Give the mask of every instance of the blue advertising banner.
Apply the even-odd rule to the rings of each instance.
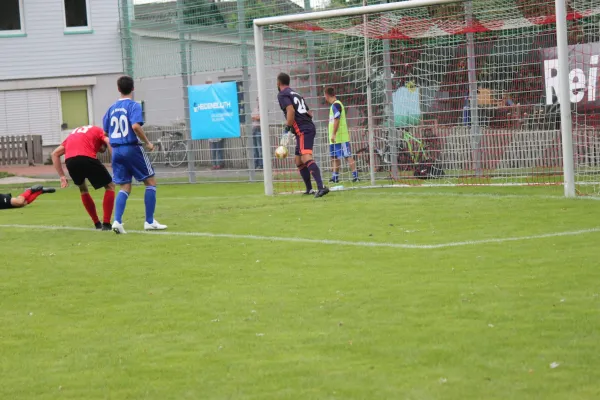
[[[227,82],[225,83],[208,84],[188,87],[191,129],[192,139],[215,139],[240,137],[240,123],[238,99],[238,94],[236,82]]]

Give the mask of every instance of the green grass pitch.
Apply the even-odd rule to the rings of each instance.
[[[50,229],[53,225],[84,229],[92,226],[74,188],[43,196],[26,209],[0,211],[0,239],[3,261],[0,270],[0,399],[275,399],[596,399],[600,394],[600,214],[598,201],[561,199],[561,188],[419,188],[333,192],[323,200],[296,196],[264,197],[260,185],[242,184],[158,187],[157,220],[170,226],[167,235]],[[125,215],[126,229],[139,230],[143,227],[143,188],[135,187]],[[101,191],[93,194],[101,209]]]

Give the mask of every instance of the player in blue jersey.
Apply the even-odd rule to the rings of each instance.
[[[128,76],[123,76],[118,79],[117,84],[121,98],[110,107],[103,119],[103,129],[107,133],[113,152],[112,157],[113,181],[121,187],[116,199],[114,222],[112,226],[113,231],[118,234],[125,233],[122,219],[125,209],[127,200],[131,192],[132,177],[139,182],[143,181],[146,187],[145,196],[146,219],[144,225],[144,230],[163,230],[168,227],[159,223],[154,218],[156,203],[156,183],[154,170],[144,150],[143,145],[150,153],[154,148],[153,144],[149,141],[144,132],[142,126],[144,124],[141,107],[137,102],[133,101],[132,96],[134,85],[133,79]]]
[[[315,194],[316,199],[329,193],[329,189],[323,185],[320,169],[313,159],[313,147],[316,134],[316,129],[312,119],[312,112],[307,106],[303,97],[289,87],[290,81],[290,76],[285,73],[280,73],[277,78],[278,96],[278,101],[286,119],[286,131],[294,133],[296,138],[295,163],[306,186],[306,190],[305,194],[311,194],[315,192],[312,189],[311,174],[317,184],[318,191]]]

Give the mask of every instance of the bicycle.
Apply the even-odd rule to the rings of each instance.
[[[374,137],[375,146],[374,153],[376,158],[375,161],[375,168],[376,172],[383,172],[386,168],[392,164],[392,155],[390,142],[387,137],[378,137]],[[401,139],[398,148],[398,166],[400,167],[407,163],[407,157],[410,161],[411,157],[410,154],[407,156],[404,143]],[[368,141],[364,147],[356,151],[356,155],[359,156],[363,155],[365,159],[365,164],[370,166],[369,146]],[[383,144],[383,147],[378,146],[378,144]],[[368,137],[368,134],[364,135]]]
[[[415,177],[423,179],[440,177],[445,175],[444,171],[441,167],[437,157],[438,150],[439,145],[435,139],[427,138],[420,140],[411,135],[406,131],[402,131],[403,136],[398,140],[397,157],[397,161],[398,169],[402,171],[412,171]],[[388,138],[384,137],[375,137],[375,143],[383,143],[383,149],[376,147],[374,151],[376,159],[375,162],[375,172],[382,172],[390,168],[392,163],[392,155],[390,142]],[[369,146],[367,142],[366,146],[360,149],[356,153],[357,157],[363,156],[365,159],[365,164],[369,166]]]
[[[166,164],[173,168],[177,168],[186,161],[187,157],[188,146],[183,138],[183,133],[176,131],[164,131],[159,128],[163,135],[156,141],[154,151],[148,153],[151,162],[154,163],[158,161],[162,156],[164,159]]]
[[[387,138],[379,137],[374,137],[376,146],[374,151],[375,157],[375,172],[383,172],[386,166],[392,164],[391,158],[391,154],[389,142]],[[361,148],[356,151],[356,155],[357,159],[362,159],[365,161],[362,164],[366,165],[368,170],[370,163],[369,145],[367,142],[364,147]],[[377,144],[383,142],[383,149],[377,147]]]

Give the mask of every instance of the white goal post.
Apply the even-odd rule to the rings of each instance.
[[[301,75],[314,74],[340,76],[337,86],[347,88],[347,98],[365,102],[351,117],[356,119],[355,130],[366,136],[357,161],[364,168],[360,169],[362,182],[353,187],[372,187],[388,185],[412,185],[414,177],[420,178],[418,168],[436,168],[447,171],[440,185],[476,184],[485,185],[562,184],[566,198],[576,196],[576,176],[571,107],[574,81],[570,58],[568,18],[572,19],[565,0],[546,0],[546,6],[552,5],[556,20],[555,24],[528,17],[531,9],[523,8],[521,0],[484,0],[480,1],[505,5],[507,17],[522,11],[529,23],[519,16],[499,28],[480,15],[474,0],[412,0],[259,19],[254,19],[254,36],[264,175],[264,188],[266,196],[298,189],[291,181],[298,181],[290,157],[284,163],[272,157],[284,123],[276,102],[275,82],[278,71]],[[560,116],[550,122],[548,107],[558,105],[527,100],[527,85],[539,78],[544,85],[543,72],[527,72],[532,62],[526,58],[535,43],[536,29],[546,29],[552,41],[558,64],[554,69],[559,84],[554,89],[560,108]],[[328,105],[322,101],[323,79],[310,77],[300,90],[312,109],[321,108],[317,121],[321,150],[316,157],[326,181],[329,159],[327,132]],[[594,177],[600,167],[595,148],[586,151],[586,163],[577,170]],[[467,28],[455,34],[440,30],[461,19]],[[506,54],[512,61],[501,70],[494,61]],[[405,122],[411,118],[406,110],[414,106],[418,122]],[[591,126],[583,125],[578,134],[593,135]],[[437,136],[443,143],[438,146],[422,144],[430,138],[433,144]],[[380,91],[375,104],[371,103],[371,91]],[[585,17],[600,14],[592,5]],[[470,30],[474,7],[477,21]],[[432,6],[447,13],[434,15]],[[402,153],[407,157],[409,166],[403,164]],[[360,53],[362,65],[355,62]],[[390,44],[394,48],[390,62]],[[426,155],[437,150],[438,156]],[[554,93],[547,86],[545,93]]]

